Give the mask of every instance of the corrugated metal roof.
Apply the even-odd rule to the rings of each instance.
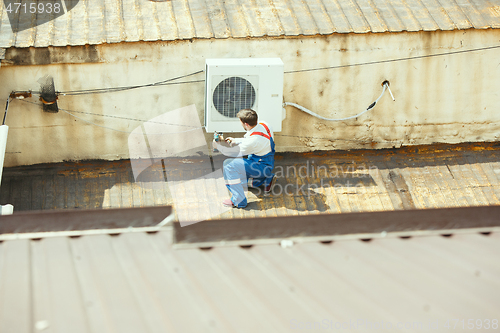
[[[222,214],[220,218],[291,216],[305,214],[386,211],[404,209],[417,209],[500,205],[500,146],[493,143],[476,143],[472,144],[403,147],[397,150],[369,150],[321,152],[298,154],[277,154],[275,171],[277,178],[274,195],[266,197],[259,190],[251,189],[246,193],[250,204],[244,209],[234,209]],[[206,201],[191,194],[195,191],[187,181],[185,185],[185,195],[174,203],[169,183],[161,182],[161,188],[153,188],[139,179],[135,182],[129,160],[112,162],[106,161],[80,162],[5,168],[0,191],[0,204],[13,204],[17,212],[22,210],[119,208],[164,205],[174,205],[175,209],[185,209],[195,214],[200,211],[190,208],[194,200],[201,207],[206,207]],[[196,179],[205,163],[184,163],[198,160],[182,159],[171,168],[179,170],[188,179]],[[214,155],[215,169],[221,168],[224,156]],[[196,182],[202,187],[209,188],[202,178]],[[226,192],[219,197],[220,201],[229,197]],[[163,172],[160,164],[157,172]]]
[[[11,29],[5,9],[2,5],[0,32],[0,47],[41,47],[143,41],[174,40],[180,39],[278,36],[327,35],[334,33],[349,33],[452,30],[473,28],[478,29],[500,28],[500,6],[497,1],[475,0],[426,0],[414,1],[392,0],[268,0],[239,1],[187,0],[158,1],[138,0],[81,0],[76,7],[67,14],[40,26],[14,34]]]
[[[282,332],[309,331],[306,325],[328,325],[317,331],[337,329],[346,322],[351,331],[378,332],[390,323],[395,330],[399,322],[411,331],[450,332],[445,324],[462,326],[462,318],[467,328],[469,318],[478,332],[478,319],[484,327],[498,317],[500,306],[500,272],[498,262],[500,254],[500,233],[425,237],[378,239],[367,242],[356,240],[336,241],[330,244],[315,242],[298,244],[286,249],[275,245],[260,245],[245,249],[238,247],[215,248],[209,251],[197,249],[172,250],[169,230],[153,234],[135,234],[84,236],[77,238],[60,237],[37,240],[13,240],[0,243],[0,331],[21,333],[38,331],[58,333],[113,332]]]

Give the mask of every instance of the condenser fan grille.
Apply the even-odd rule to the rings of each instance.
[[[245,79],[240,77],[231,77],[225,79],[218,84],[213,93],[213,103],[216,110],[224,116],[234,118],[239,111],[243,109],[252,108],[255,102],[256,98],[255,90],[251,83]]]

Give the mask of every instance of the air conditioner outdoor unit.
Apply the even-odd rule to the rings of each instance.
[[[233,59],[206,59],[205,114],[205,126],[207,132],[245,132],[240,122],[236,115],[241,109],[250,108],[256,111],[259,116],[259,120],[263,120],[270,124],[275,132],[281,131],[283,116],[282,108],[283,98],[283,84],[284,68],[282,60],[278,58],[253,58]]]

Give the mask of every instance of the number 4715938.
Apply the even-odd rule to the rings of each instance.
[[[39,14],[44,13],[50,14],[51,12],[57,13],[61,13],[61,5],[57,2],[53,4],[49,2],[47,3],[38,3],[38,7],[36,3],[29,3],[29,8],[27,3],[21,4],[23,3],[9,3],[5,10],[10,14],[11,12],[17,13],[21,12],[34,14],[38,12]]]
[[[461,328],[464,329],[499,329],[499,324],[498,319],[479,319],[473,320],[475,319],[468,319],[466,322],[465,319],[460,320],[458,319],[450,319],[452,320],[447,320],[443,326],[444,328],[451,329]]]

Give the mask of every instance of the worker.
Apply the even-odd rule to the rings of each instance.
[[[217,143],[214,139],[214,146],[223,154],[234,158],[224,160],[223,173],[226,185],[231,194],[231,199],[226,199],[222,202],[224,206],[231,207],[243,208],[247,206],[247,200],[244,192],[248,186],[253,187],[258,187],[264,184],[264,195],[269,195],[275,182],[274,165],[274,161],[275,147],[272,129],[266,122],[258,122],[258,115],[253,109],[244,109],[238,112],[237,116],[246,132],[243,138],[235,138],[229,137],[225,139],[222,136]],[[246,160],[243,156],[247,156]]]

